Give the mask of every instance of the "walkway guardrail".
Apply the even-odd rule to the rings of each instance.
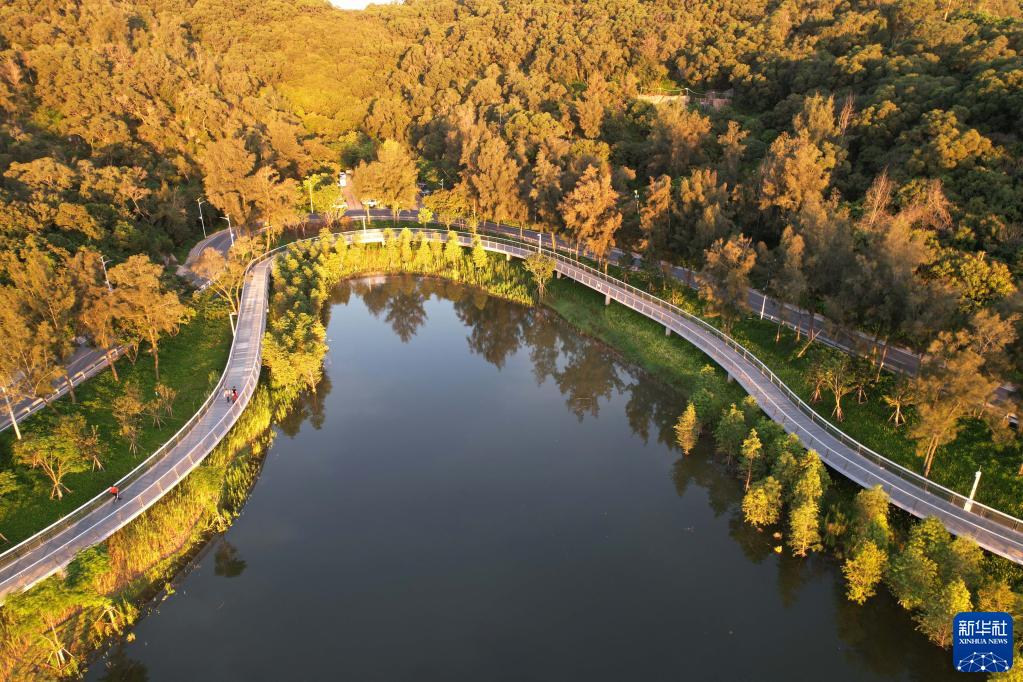
[[[698,325],[703,330],[726,344],[758,369],[761,375],[781,390],[792,403],[805,415],[835,438],[861,456],[932,494],[936,494],[958,507],[965,507],[969,501],[967,497],[935,482],[885,457],[851,437],[817,412],[786,384],[762,361],[753,353],[733,338],[704,320],[668,302],[623,281],[605,274],[583,262],[560,253],[543,252],[584,271],[592,278],[615,286],[661,310],[665,311]],[[974,501],[970,512],[994,521],[1013,530],[1019,530],[1023,521],[1011,515]]]
[[[850,437],[813,409],[754,354],[733,338],[697,316],[634,286],[604,273],[577,258],[544,248],[541,244],[511,237],[455,231],[461,244],[469,247],[477,236],[485,249],[523,258],[539,252],[554,259],[561,272],[667,326],[685,323],[721,342],[750,365],[785,397],[802,415],[852,452],[886,472],[957,508],[958,519],[980,529],[970,518],[985,519],[1002,528],[1018,532],[1022,523],[1020,519],[977,502],[967,511],[968,498],[896,463]],[[203,434],[192,433],[197,423],[210,413],[230,382],[229,371],[240,345],[237,336],[230,351],[225,370],[216,386],[197,411],[167,442],[114,484],[123,489],[144,479],[178,445],[187,444],[185,456],[154,478],[125,505],[112,510],[108,492],[101,493],[70,513],[0,555],[0,572],[72,529],[106,504],[110,513],[86,527],[47,554],[51,556],[86,535],[102,521],[116,515],[119,528],[150,506],[194,469],[228,432],[254,392],[259,380],[261,364],[258,358],[242,377],[238,400]],[[333,234],[351,243],[374,243],[383,241],[385,228],[365,228]],[[299,243],[310,243],[321,238],[317,235],[277,247],[250,262],[244,272],[247,279],[254,268]],[[3,593],[29,585],[63,566],[59,562],[41,576],[37,570],[32,580],[21,583],[7,575]],[[716,358],[713,348],[700,348],[727,369],[736,369],[752,381],[745,371],[727,358]],[[448,230],[413,227],[411,231],[439,239],[446,238]],[[266,309],[257,312],[259,321],[253,339],[259,345],[266,326]],[[824,449],[853,466],[863,467],[816,438],[818,449]],[[26,573],[47,557],[42,557],[21,571]],[[773,407],[783,415],[789,414],[784,407],[775,403]],[[107,538],[108,534],[90,539],[93,544]],[[998,536],[1019,547],[1021,541]]]
[[[971,505],[968,497],[931,480],[891,460],[856,440],[837,427],[810,406],[751,351],[726,333],[697,316],[628,283],[606,274],[575,257],[564,253],[564,247],[559,244],[556,252],[534,240],[488,234],[478,234],[484,247],[494,251],[508,252],[508,247],[514,247],[513,254],[521,258],[539,252],[572,267],[582,269],[592,281],[582,283],[593,288],[595,283],[611,285],[648,304],[647,316],[655,317],[658,312],[671,314],[695,324],[727,345],[756,367],[760,375],[782,391],[801,413],[854,452],[901,479],[964,510],[970,505],[970,513],[1017,532],[1023,525],[1023,520],[974,500]],[[372,242],[382,241],[383,228],[371,228],[338,234],[360,234]],[[426,228],[408,228],[414,232],[426,232],[437,238],[444,238],[447,232]],[[462,245],[470,245],[473,237],[472,233],[455,230]],[[819,448],[829,448],[825,443],[818,443]],[[655,318],[663,323],[671,319]],[[403,221],[414,220],[402,217]]]
[[[258,382],[261,364],[257,363],[240,383],[239,397],[213,427],[194,442],[190,443],[184,470],[180,469],[182,462],[152,482],[136,499],[149,498],[144,494],[155,486],[159,492],[155,499],[147,501],[141,509],[133,510],[129,503],[117,508],[117,513],[123,516],[126,523],[160,497],[198,464],[229,430],[253,393]],[[229,380],[227,372],[239,346],[233,343],[222,375],[216,386],[199,408],[172,437],[130,471],[113,484],[122,490],[141,479],[174,448],[194,435],[192,429],[224,395]],[[96,510],[111,505],[110,493],[104,490],[68,514],[11,548],[0,554],[0,569],[6,568],[75,526]],[[250,275],[252,268],[266,256],[253,260],[246,269],[246,278]],[[265,328],[266,312],[262,310],[259,337]],[[164,480],[168,473],[175,473],[174,481]],[[194,454],[202,451],[202,456]]]

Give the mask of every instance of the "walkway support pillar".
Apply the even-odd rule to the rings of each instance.
[[[666,325],[665,328],[665,335],[666,337],[670,337],[671,335],[671,328]]]
[[[610,305],[611,301],[611,295],[612,294],[608,293],[605,296],[605,306]]]
[[[506,261],[510,261],[511,259],[511,255],[510,253],[506,253]]]

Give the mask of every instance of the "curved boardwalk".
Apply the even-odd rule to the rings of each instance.
[[[708,325],[663,302],[588,267],[558,255],[557,271],[644,315],[661,323],[703,351],[755,398],[761,409],[787,431],[798,436],[805,447],[815,449],[826,463],[863,487],[883,486],[892,503],[920,518],[938,517],[951,533],[971,537],[985,549],[1018,563],[1023,563],[1023,533],[1018,520],[976,503],[967,511],[965,498],[889,461],[878,461],[881,457],[844,435],[794,395],[755,356]]]
[[[49,528],[0,555],[0,597],[32,585],[67,565],[77,553],[104,540],[152,505],[179,482],[203,460],[235,423],[253,393],[258,382],[261,364],[261,340],[265,327],[270,263],[268,259],[254,265],[247,276],[239,316],[238,329],[225,370],[217,387],[201,408],[171,440],[120,481],[121,499],[115,502],[104,492]],[[223,396],[224,390],[236,386],[240,394],[236,402],[230,404]]]
[[[827,464],[864,487],[882,485],[895,505],[919,517],[937,516],[952,533],[971,537],[986,549],[1018,563],[1023,563],[1023,537],[1019,520],[978,504],[967,512],[965,498],[899,466],[850,439],[808,407],[748,351],[710,325],[661,300],[568,257],[543,252],[556,260],[556,271],[600,293],[664,325],[667,331],[681,336],[708,355],[756,399],[760,407],[790,433],[797,434],[806,447],[816,449]],[[271,261],[280,248],[252,266],[245,282],[236,335],[224,374],[214,393],[175,437],[122,480],[122,500],[114,504],[105,493],[37,535],[0,555],[0,596],[28,587],[65,566],[77,553],[102,541],[153,504],[197,466],[235,423],[257,386],[260,371],[262,338],[265,328]],[[523,259],[536,252],[535,247],[513,240],[480,235],[484,249]],[[344,238],[368,243],[382,241],[382,229],[346,232]],[[239,401],[229,404],[222,396],[224,388],[239,387]],[[468,247],[473,236],[459,232],[459,240]],[[426,230],[439,236],[446,233]]]

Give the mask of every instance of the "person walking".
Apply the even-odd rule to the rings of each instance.
[[[238,392],[236,388],[232,386],[231,393],[231,402],[237,402],[238,396]]]
[[[116,486],[111,486],[108,491],[112,495],[112,499],[115,504],[120,498],[119,495],[119,488]]]
[[[227,403],[231,403],[232,401],[232,392],[229,390],[225,388],[224,392],[224,396]]]

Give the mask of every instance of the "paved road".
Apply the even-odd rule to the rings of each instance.
[[[1020,522],[977,504],[972,505],[973,511],[965,511],[965,498],[883,458],[842,434],[791,392],[753,356],[709,325],[625,284],[602,275],[599,271],[559,259],[557,269],[565,275],[648,317],[664,324],[666,329],[681,336],[708,355],[757,400],[758,405],[788,432],[796,434],[806,447],[815,449],[826,463],[863,487],[883,486],[893,504],[920,518],[935,516],[953,533],[970,537],[987,550],[1018,563],[1023,563],[1023,533]]]
[[[120,481],[121,499],[115,503],[107,493],[102,493],[78,510],[48,529],[0,555],[0,598],[13,591],[27,588],[65,566],[77,553],[104,540],[161,498],[203,460],[233,425],[247,404],[257,385],[261,366],[261,340],[265,329],[270,260],[255,266],[247,278],[243,293],[237,331],[226,367],[218,384],[204,405],[170,442],[145,460],[137,469]],[[230,402],[223,397],[224,391],[236,386],[239,393],[238,401]]]
[[[751,394],[766,413],[781,424],[790,433],[796,433],[807,447],[816,449],[828,464],[865,488],[881,484],[897,506],[921,518],[936,516],[955,534],[971,537],[986,549],[1018,563],[1023,563],[1023,522],[977,503],[970,504],[966,498],[890,461],[847,436],[802,401],[750,353],[709,325],[648,294],[559,254],[557,269],[564,274],[655,320],[694,344],[721,366]],[[484,248],[521,257],[528,256],[533,250],[483,237]],[[499,231],[519,234],[517,230],[501,226]],[[410,211],[399,219],[415,220]],[[386,219],[390,216],[372,212],[377,218]]]
[[[874,337],[858,331],[850,332],[836,330],[824,316],[818,314],[811,317],[808,311],[765,295],[758,290],[749,289],[747,303],[750,310],[768,320],[798,330],[805,335],[811,330],[811,318],[816,341],[853,355],[869,355],[871,351],[884,352],[883,345]],[[912,376],[918,373],[922,359],[920,355],[909,349],[891,343],[885,353],[884,367],[895,372]],[[515,227],[484,221],[480,226],[482,230],[518,237],[520,233],[527,240],[537,241],[541,233],[527,229],[521,231]],[[662,262],[662,267],[679,281],[696,288],[699,282],[698,275],[684,267]],[[642,263],[641,255],[614,248],[611,252],[609,260],[615,264],[632,267]],[[1008,402],[1017,397],[1019,392],[1012,386],[1007,384],[999,388],[995,396],[995,402]],[[392,218],[390,211],[382,209],[370,209],[371,220],[380,221]],[[557,239],[558,250],[567,253],[575,253],[575,245],[563,239]],[[399,221],[415,221],[417,216],[415,211],[404,211],[399,214]],[[543,233],[543,242],[546,247],[551,241],[552,235]],[[361,212],[356,218],[366,213]]]
[[[107,357],[101,350],[87,346],[79,346],[67,367],[73,385],[77,386],[105,370],[108,366]],[[212,247],[226,254],[231,242],[229,233],[226,229],[209,236],[195,245],[189,253],[185,264],[179,266],[177,273],[200,286],[204,284],[203,280],[193,273],[190,268],[203,250]],[[40,398],[19,401],[11,405],[9,410],[6,402],[0,402],[0,432],[10,427],[12,410],[19,423],[28,416],[46,407],[47,402]],[[53,381],[54,390],[47,400],[50,402],[68,394],[69,390],[65,378],[61,376]],[[117,348],[111,353],[115,360],[124,352],[124,348]]]
[[[765,412],[806,445],[818,451],[825,462],[864,487],[882,485],[894,504],[919,517],[936,516],[954,534],[970,537],[987,550],[1023,564],[1023,522],[980,505],[970,505],[965,498],[887,460],[847,437],[804,403],[750,353],[710,325],[659,299],[562,255],[557,255],[557,272],[605,295],[607,304],[614,300],[664,325],[667,333],[676,333],[703,351],[754,397]],[[168,444],[159,450],[119,483],[123,499],[114,503],[104,493],[48,529],[0,555],[0,597],[32,585],[66,565],[78,552],[102,541],[153,504],[198,465],[233,425],[257,386],[261,361],[261,341],[265,328],[271,259],[256,264],[245,281],[237,330],[225,372],[207,402]],[[488,250],[523,259],[535,251],[534,247],[496,237],[482,236],[482,244]],[[236,403],[222,400],[223,389],[236,385],[241,395]],[[362,239],[382,241],[382,230],[359,231]],[[460,232],[461,242],[468,247],[473,236]]]

